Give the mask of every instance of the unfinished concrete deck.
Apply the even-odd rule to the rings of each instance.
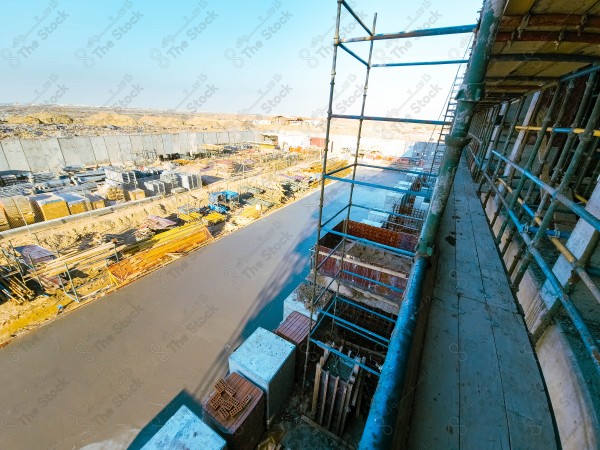
[[[519,314],[503,266],[464,160],[459,167],[438,238],[440,254],[421,360],[409,433],[409,449],[557,449],[556,434],[543,381],[522,318]]]

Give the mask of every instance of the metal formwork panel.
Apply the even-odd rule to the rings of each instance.
[[[104,138],[101,136],[91,136],[90,140],[96,161],[99,164],[110,164],[110,159],[107,147]]]
[[[10,170],[21,170],[26,171],[30,170],[29,165],[26,158],[21,145],[21,141],[17,139],[12,140],[3,140],[2,144],[4,151],[5,156],[9,166]]]
[[[8,162],[4,153],[4,150],[2,146],[2,141],[0,141],[0,171],[5,171],[10,169]]]
[[[163,147],[165,155],[169,155],[173,153],[173,144],[172,135],[170,134],[162,134]]]
[[[31,171],[36,171],[36,172],[48,170],[48,165],[44,153],[41,142],[42,141],[36,140],[23,139],[21,142],[22,149]]]
[[[133,161],[132,151],[131,144],[131,140],[129,135],[118,135],[117,138],[121,152],[122,160],[124,162],[129,161]]]
[[[115,165],[119,165],[122,160],[120,147],[118,141],[117,136],[104,136],[104,140],[110,162],[110,164]]]
[[[152,140],[152,144],[155,151],[157,155],[165,155],[164,146],[163,141],[161,135],[157,134],[152,134],[150,136]]]

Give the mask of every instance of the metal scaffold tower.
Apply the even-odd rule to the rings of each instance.
[[[437,175],[433,170],[414,170],[359,161],[359,154],[364,121],[373,121],[435,125],[448,135],[457,103],[450,103],[443,120],[427,120],[407,118],[371,116],[364,115],[371,69],[381,68],[434,65],[465,64],[467,59],[415,62],[372,63],[373,45],[377,41],[468,33],[472,33],[476,29],[476,24],[385,34],[375,34],[377,15],[374,16],[372,27],[368,27],[344,0],[338,0],[333,52],[325,142],[324,146],[316,244],[312,264],[312,295],[310,306],[311,319],[318,319],[312,328],[309,342],[354,364],[376,376],[381,375],[381,366],[357,361],[356,355],[347,354],[320,340],[315,334],[325,318],[334,325],[363,339],[374,343],[387,352],[395,317],[382,316],[379,311],[359,302],[351,301],[340,293],[340,284],[350,281],[369,284],[369,289],[380,289],[391,295],[392,300],[399,306],[404,295],[404,285],[400,286],[395,282],[384,281],[376,276],[349,270],[350,263],[346,264],[347,248],[358,244],[369,248],[383,251],[387,254],[407,259],[410,267],[416,255],[417,237],[415,233],[408,247],[397,242],[389,242],[356,232],[356,223],[351,221],[352,212],[359,210],[374,211],[411,222],[420,221],[421,225],[415,229],[417,234],[422,228],[423,217],[411,217],[403,210],[395,207],[388,211],[355,201],[355,188],[360,187],[381,190],[403,195],[410,200],[411,207],[416,197],[425,202],[430,202]],[[339,48],[365,67],[362,101],[359,115],[339,114],[333,111],[338,53]],[[358,120],[358,128],[355,147],[348,164],[332,170],[329,165],[331,123],[335,119]],[[373,169],[408,174],[417,180],[411,184],[389,186],[359,179],[356,172],[362,168]],[[324,208],[326,202],[325,185],[330,179],[350,186],[346,203],[331,216],[325,217]],[[382,319],[378,327],[390,320],[392,326],[387,334],[366,327],[340,313],[349,304],[374,318]],[[340,19],[344,8],[368,35],[363,37],[340,37]],[[356,42],[369,42],[368,58],[364,59],[349,47]],[[326,235],[335,237],[338,242],[325,252],[321,251],[321,239]],[[323,267],[335,258],[335,272],[328,274],[326,283],[319,275]],[[440,166],[442,154],[439,140],[435,158]],[[463,80],[457,73],[454,83],[455,87]],[[308,361],[308,351],[303,375],[305,381]],[[452,97],[457,92],[457,88],[452,91]]]

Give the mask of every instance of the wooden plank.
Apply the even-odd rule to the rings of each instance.
[[[321,405],[319,413],[319,418],[318,423],[322,425],[323,423],[323,419],[327,397],[328,390],[329,386],[329,373],[327,370],[324,374],[324,379],[322,382],[323,388],[322,386],[321,393],[322,391],[321,400]]]
[[[330,408],[328,413],[327,422],[325,428],[329,429],[331,424],[334,408],[336,404],[336,402],[339,401],[338,391],[339,377],[335,376],[334,379],[334,383],[332,391],[332,396],[330,402]]]
[[[316,418],[316,414],[318,398],[319,391],[320,385],[320,381],[323,361],[323,357],[321,357],[320,362],[316,364],[315,382],[313,391],[313,395],[311,413],[311,418],[314,419]]]
[[[458,350],[465,357],[460,366],[460,406],[459,425],[460,447],[464,449],[499,448],[510,448],[508,426],[504,402],[503,386],[498,365],[498,361],[495,344],[492,332],[492,325],[485,303],[464,297],[459,297],[459,306],[462,312],[459,316],[459,343]]]
[[[493,332],[497,350],[500,371],[502,382],[505,387],[504,398],[508,420],[511,446],[516,449],[538,448],[556,449],[556,442],[554,436],[552,418],[540,370],[533,356],[534,351],[530,344],[522,318],[517,313],[508,311],[502,308],[489,308],[490,316],[494,322]]]

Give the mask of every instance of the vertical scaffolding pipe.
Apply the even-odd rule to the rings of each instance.
[[[350,185],[350,190],[346,218],[343,229],[344,234],[348,234],[348,226],[351,212],[356,176],[356,172],[358,164],[358,156],[361,142],[362,128],[364,120],[363,118],[365,110],[371,64],[372,59],[373,45],[374,41],[370,41],[368,60],[366,67],[366,71],[365,80],[363,88],[363,96],[357,136],[356,150],[354,156],[352,176],[352,182]],[[347,240],[344,236],[342,247],[342,255],[340,259],[340,269],[344,271],[344,266],[346,250],[346,244]],[[373,24],[372,35],[375,33],[377,16],[375,13]],[[336,296],[339,295],[340,282],[338,281],[336,289]]]
[[[467,137],[476,104],[482,97],[485,76],[496,34],[507,0],[485,0],[482,8],[477,36],[461,90],[458,96],[458,103],[454,121],[450,135],[446,138],[447,148],[444,155],[432,198],[428,215],[417,246],[415,262],[413,266],[383,367],[379,383],[375,392],[363,434],[359,446],[360,450],[385,449],[392,448],[400,403],[403,393],[417,318],[422,300],[423,285],[433,247],[463,149],[469,141]]]
[[[587,149],[593,138],[594,129],[600,118],[600,95],[598,95],[592,111],[587,121],[584,132],[579,137],[579,141],[578,145],[560,184],[558,188],[558,193],[563,193],[565,189],[569,184],[575,172],[579,165],[581,158]],[[538,230],[532,240],[532,245],[528,245],[528,250],[525,255],[513,282],[513,286],[517,289],[532,259],[532,253],[531,248],[536,249],[540,241],[553,218],[553,216],[560,203],[557,199],[553,199],[546,211]]]
[[[310,306],[310,327],[312,332],[314,313],[314,300],[316,296],[317,279],[318,251],[318,247],[321,236],[323,213],[325,182],[324,174],[327,172],[327,162],[330,134],[331,122],[333,113],[332,109],[335,85],[335,81],[337,57],[337,53],[339,41],[339,34],[341,10],[343,0],[338,0],[334,40],[332,67],[331,71],[328,113],[326,128],[326,133],[323,157],[322,170],[322,176],[320,182],[319,213],[318,214],[316,247],[315,258],[315,269],[313,275],[313,282]],[[308,339],[303,374],[303,387],[306,381],[306,374],[310,350],[310,339]]]

